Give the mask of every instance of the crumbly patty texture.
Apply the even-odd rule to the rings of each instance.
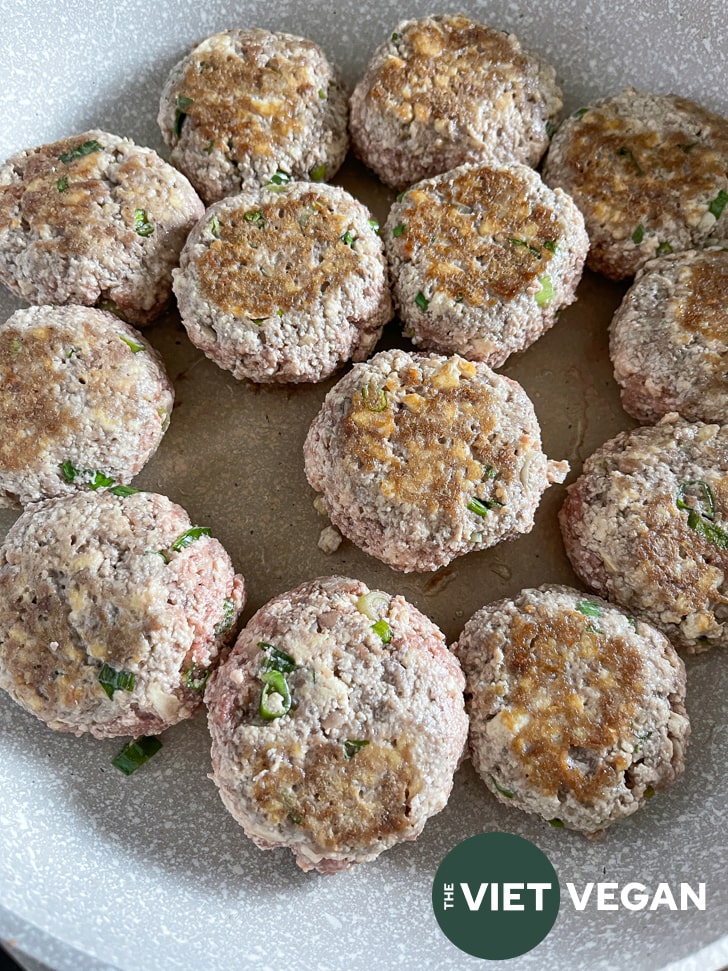
[[[139,492],[125,497],[99,492],[45,500],[28,508],[10,530],[0,552],[0,685],[17,703],[56,730],[99,737],[155,734],[193,714],[200,706],[207,675],[231,635],[244,602],[243,578],[235,573],[229,557],[219,542],[193,528],[185,511],[161,495]]]
[[[387,184],[399,189],[468,162],[476,163],[490,159],[502,163],[518,162],[536,166],[547,147],[553,126],[563,104],[554,69],[539,56],[523,50],[515,36],[479,24],[462,15],[442,15],[398,23],[389,40],[376,49],[365,74],[353,92],[350,103],[352,143],[357,155]]]
[[[470,720],[469,744],[474,768],[500,802],[542,816],[554,824],[593,834],[636,811],[659,790],[672,784],[682,773],[690,726],[684,705],[686,677],[684,665],[665,636],[648,624],[636,622],[608,603],[564,586],[547,586],[522,591],[514,600],[502,600],[484,607],[468,621],[455,648],[467,677],[466,704]]]
[[[583,217],[568,196],[559,189],[551,191],[533,170],[519,164],[508,167],[482,165],[461,167],[413,186],[390,210],[383,236],[392,273],[395,299],[406,334],[419,346],[445,354],[454,353],[498,367],[514,352],[525,349],[554,324],[558,311],[573,301],[588,247]]]
[[[373,858],[400,841],[417,839],[428,818],[445,807],[468,733],[463,700],[464,677],[439,628],[401,597],[369,590],[363,582],[340,577],[315,579],[273,599],[256,613],[240,635],[232,653],[211,678],[205,697],[212,740],[213,777],[224,803],[249,836],[262,849],[289,847],[301,869],[333,872]],[[287,707],[281,692],[288,692]]]
[[[551,482],[563,480],[569,465],[549,461],[541,448],[540,430],[531,402],[519,384],[490,370],[487,365],[453,357],[391,351],[381,352],[364,364],[356,365],[329,393],[310,429],[304,447],[305,472],[311,486],[322,493],[326,511],[342,533],[368,553],[403,572],[436,570],[460,555],[530,531],[541,495]]]
[[[171,295],[171,273],[190,229],[202,215],[204,207],[187,179],[153,151],[136,145],[130,140],[96,129],[16,154],[0,166],[0,281],[15,295],[33,304],[78,304],[112,310],[139,327],[163,313]]]
[[[674,95],[653,95],[629,88],[617,95],[596,102],[570,116],[556,132],[543,168],[543,180],[568,192],[584,215],[591,244],[587,266],[616,280],[634,275],[646,261],[671,252],[697,248],[728,237],[728,120],[688,100]]]
[[[299,382],[323,380],[347,360],[364,360],[371,353],[392,310],[384,250],[369,211],[342,188],[299,182],[245,192],[212,206],[190,236],[174,276],[174,288],[182,320],[191,340],[213,361],[239,378],[260,382]]]
[[[348,146],[347,121],[347,94],[338,70],[329,63],[321,47],[313,42],[295,36],[259,29],[240,29],[217,33],[204,40],[172,69],[162,94],[158,121],[165,141],[171,148],[171,162],[185,173],[207,204],[266,183],[280,170],[294,179],[321,181],[332,178],[342,163]]]
[[[45,306],[19,310],[0,326],[0,481],[0,506],[18,507],[38,500],[95,486],[128,483],[154,453],[168,425],[175,395],[161,358],[137,330],[107,312],[80,306]]]
[[[728,251],[713,249],[672,254],[647,263],[639,272],[613,319],[610,330],[610,352],[615,378],[620,385],[623,408],[641,422],[651,422],[670,412],[677,412],[688,421],[721,422],[728,418],[728,388],[725,375],[728,370],[728,346],[725,339],[728,325]]]
[[[593,590],[664,631],[673,644],[693,653],[728,645],[728,593],[725,586],[728,569],[728,426],[685,422],[676,414],[669,414],[657,426],[646,426],[621,434],[606,443],[585,462],[582,475],[571,485],[559,516],[566,551],[577,575]]]

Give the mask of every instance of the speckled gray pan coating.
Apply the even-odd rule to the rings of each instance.
[[[551,482],[562,481],[569,465],[548,460],[541,447],[540,430],[531,402],[519,384],[495,373],[486,365],[456,356],[448,357],[395,350],[381,352],[364,364],[357,364],[327,395],[322,408],[310,428],[304,446],[305,473],[311,486],[322,493],[326,511],[344,536],[391,567],[405,572],[437,570],[461,554],[488,547],[531,530],[541,495]]]
[[[94,492],[46,500],[29,507],[11,528],[0,551],[0,686],[19,704],[54,729],[79,735],[88,732],[97,737],[155,734],[193,714],[200,705],[207,671],[216,663],[244,603],[244,585],[219,541],[206,535],[181,540],[192,526],[186,512],[162,495],[139,492],[126,497]],[[103,668],[133,676],[133,682],[108,694],[100,682]]]
[[[564,586],[548,586],[523,590],[514,600],[504,599],[480,609],[467,623],[455,647],[467,677],[466,705],[470,721],[469,746],[474,766],[494,796],[507,805],[540,815],[552,823],[592,834],[637,811],[658,790],[671,785],[684,771],[684,753],[690,730],[685,704],[686,668],[667,639],[653,627],[633,620],[606,602]]]
[[[348,145],[347,120],[347,93],[338,70],[329,63],[320,45],[296,36],[259,29],[237,29],[214,34],[201,42],[173,68],[162,93],[158,121],[165,141],[171,148],[171,162],[185,173],[207,204],[248,189],[266,184],[279,169],[295,179],[331,180],[343,161]]]
[[[154,453],[168,425],[175,395],[161,357],[139,332],[110,313],[92,308],[73,306],[34,307],[16,311],[0,328],[0,506],[18,507],[40,499],[74,492],[95,481],[98,473],[116,483],[128,483]]]
[[[18,153],[0,166],[0,281],[15,295],[33,304],[78,304],[113,309],[136,326],[145,325],[163,312],[171,295],[171,273],[190,229],[203,213],[203,206],[187,179],[160,158],[153,150],[137,146],[132,141],[96,129]]]
[[[513,353],[525,349],[554,324],[558,311],[573,302],[589,244],[582,215],[564,192],[547,188],[534,170],[518,165],[504,167],[485,164],[458,168],[414,185],[390,210],[383,236],[393,278],[393,291],[405,332],[417,346],[443,353],[454,353],[498,367]]]
[[[428,818],[445,807],[467,735],[462,672],[437,626],[401,597],[372,591],[360,581],[335,576],[310,581],[273,599],[259,610],[240,634],[233,652],[212,677],[205,696],[212,742],[213,777],[224,804],[260,848],[290,847],[300,868],[331,873],[372,859],[400,841],[417,839]],[[290,695],[290,711],[273,718],[262,718],[261,710],[275,711],[272,698],[283,699],[275,690],[262,702],[265,674],[276,661],[273,652],[283,652],[295,667],[284,674]]]
[[[458,14],[433,16],[399,23],[385,43],[378,47],[351,98],[351,136],[356,154],[388,185],[401,189],[415,182],[469,162],[490,160],[537,165],[549,142],[549,134],[563,104],[554,69],[539,56],[523,50],[514,34],[503,33]]]
[[[596,101],[568,117],[555,135],[543,167],[544,181],[567,190],[584,215],[591,244],[587,266],[616,280],[631,276],[649,259],[675,251],[697,248],[728,238],[728,120],[684,98],[673,95],[655,95],[628,88],[617,95]]]
[[[728,425],[684,422],[677,414],[669,414],[657,426],[647,426],[619,434],[599,448],[585,463],[582,474],[571,486],[559,515],[566,552],[578,577],[592,589],[663,631],[674,645],[693,653],[728,645],[728,593],[724,584],[728,566]]]
[[[728,368],[728,252],[719,249],[672,254],[649,262],[641,269],[614,316],[610,330],[610,351],[615,378],[620,385],[623,408],[641,422],[651,422],[670,412],[677,412],[688,421],[721,422],[728,420],[728,386],[725,381]]]
[[[348,359],[363,360],[370,354],[393,310],[382,243],[371,223],[371,213],[342,188],[303,182],[292,183],[248,191],[211,206],[190,236],[174,276],[174,289],[182,319],[191,340],[214,362],[238,378],[261,382],[310,382],[325,379]]]

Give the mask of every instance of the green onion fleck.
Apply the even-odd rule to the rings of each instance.
[[[193,542],[203,536],[211,536],[212,532],[209,527],[199,526],[193,526],[182,534],[172,543],[171,551],[180,551],[185,548],[190,546]]]
[[[706,519],[713,521],[715,514],[715,503],[713,494],[709,485],[704,480],[692,480],[680,484],[676,498],[676,507],[683,510],[695,510]],[[697,490],[701,495],[690,494],[689,498],[693,498],[698,505],[691,504],[685,501],[688,490]],[[703,508],[699,507],[702,503]]]
[[[376,387],[372,381],[361,389],[362,398],[365,406],[369,411],[378,412],[384,411],[387,407],[387,400],[386,393],[383,389]]]
[[[380,227],[379,222],[373,217],[368,220],[368,224],[375,234],[379,235]]]
[[[295,660],[288,654],[269,643],[260,641],[257,646],[264,652],[264,657],[261,663],[261,670],[265,672],[273,670],[283,674],[290,673],[296,669],[297,665]]]
[[[542,254],[540,250],[530,244],[527,240],[514,237],[509,237],[508,240],[511,244],[526,248],[531,254],[538,259],[542,259]]]
[[[556,129],[552,121],[550,119],[545,122],[545,133],[550,140],[554,134]]]
[[[137,235],[145,238],[151,236],[154,231],[154,225],[149,221],[146,210],[140,209],[136,209],[134,215],[134,229]]]
[[[489,510],[488,506],[476,497],[472,497],[467,506],[467,509],[480,516],[483,517],[487,516]]]
[[[693,509],[689,512],[688,519],[688,526],[698,534],[719,548],[724,550],[728,549],[728,534],[719,527],[703,518],[697,511]]]
[[[396,197],[396,202],[400,202],[402,201],[409,190],[403,190],[403,191],[399,193]]]
[[[639,245],[643,240],[645,234],[645,230],[643,224],[639,224],[636,228],[632,234],[631,238],[635,245]]]
[[[63,176],[57,180],[56,186],[59,193],[65,192],[68,188],[68,181],[67,177]]]
[[[267,184],[267,188],[279,192],[284,190],[286,185],[291,181],[290,175],[282,170],[277,170],[270,179]]]
[[[176,109],[173,127],[173,134],[178,140],[181,135],[181,130],[187,115],[187,109],[193,104],[193,99],[182,95],[178,95],[176,101]]]
[[[127,776],[131,775],[161,749],[163,743],[155,736],[142,736],[127,744],[112,761],[113,766]]]
[[[548,821],[550,825],[555,828],[563,828],[564,824],[562,820],[558,818],[554,818]]]
[[[396,33],[392,33],[391,38],[391,42],[396,42],[400,37],[399,33],[394,32]]]
[[[170,563],[169,553],[165,550],[154,550],[148,549],[143,552],[146,554],[158,556],[164,561],[165,565]]]
[[[490,775],[490,778],[493,784],[497,791],[505,797],[509,799],[514,798],[514,793],[511,791],[501,786],[494,777],[493,775]]]
[[[116,670],[105,662],[98,673],[98,680],[106,694],[111,700],[116,690],[132,691],[135,685],[135,675],[131,672],[123,670]]]
[[[303,816],[296,812],[292,810],[288,812],[287,817],[294,825],[300,825],[303,821]]]
[[[325,181],[326,173],[326,166],[322,163],[311,170],[309,174],[311,181],[316,182],[321,182]]]
[[[389,644],[392,639],[392,632],[389,624],[384,619],[380,619],[371,626],[372,631],[378,635],[384,644]]]
[[[145,350],[144,345],[138,343],[127,337],[123,335],[118,335],[120,340],[126,344],[130,348],[133,353],[137,353]]]
[[[665,255],[673,253],[673,248],[670,243],[664,241],[660,242],[656,250],[656,255],[658,256]]]
[[[645,799],[651,799],[655,794],[655,789],[650,784],[645,788],[644,793]]]
[[[543,245],[545,249],[552,253],[556,253],[558,250],[558,246],[555,240],[545,240]]]
[[[352,759],[356,754],[359,751],[364,747],[370,744],[370,741],[365,739],[359,740],[354,740],[346,739],[343,743],[345,758],[348,760]]]
[[[113,300],[108,298],[98,300],[96,306],[101,310],[112,313],[120,319],[128,323],[129,322],[125,314]]]
[[[542,289],[535,294],[535,301],[540,306],[544,306],[550,303],[554,298],[554,288],[550,276],[546,274],[538,278],[538,280]]]
[[[489,480],[493,480],[497,477],[498,473],[496,469],[489,465],[484,468],[483,477]]]
[[[319,89],[318,91],[318,95],[319,99],[323,100],[326,99],[326,93],[323,89]]]
[[[10,343],[10,352],[12,356],[17,356],[20,352],[22,348],[22,342],[17,338],[13,338]]]
[[[64,164],[68,164],[76,159],[93,153],[102,150],[103,146],[96,140],[90,140],[83,143],[70,151],[59,156],[59,160]]]
[[[423,312],[427,311],[430,302],[420,290],[415,297],[415,302],[419,309],[423,311]]]
[[[211,221],[208,228],[212,236],[218,239],[220,238],[220,224],[217,216],[214,216]]]
[[[720,190],[717,196],[710,203],[708,208],[710,213],[717,219],[719,219],[728,203],[728,194],[724,190]]]
[[[633,166],[634,170],[637,175],[642,175],[643,171],[636,158],[633,151],[627,147],[623,146],[618,149],[617,154],[619,156],[628,159]]]
[[[277,670],[262,671],[261,678],[263,685],[259,709],[261,717],[265,720],[272,720],[284,716],[291,709],[291,696],[289,687],[283,674]],[[274,703],[274,698],[280,699]]]
[[[345,233],[340,236],[340,240],[346,245],[353,248],[353,244],[356,238],[349,229]]]
[[[138,493],[140,491],[129,485],[125,485],[117,485],[112,487],[107,490],[110,494],[120,497],[125,498]]]
[[[377,590],[373,590],[359,597],[355,605],[357,610],[373,621],[379,620],[382,613],[386,613],[389,608],[390,598],[386,593]]]
[[[203,152],[207,154],[211,154],[213,150],[215,142],[212,138],[204,148]]]
[[[244,215],[244,219],[250,223],[261,229],[265,227],[265,220],[263,214],[260,210],[249,210]]]
[[[211,670],[198,667],[192,667],[187,670],[184,677],[185,685],[190,689],[196,691],[203,691],[208,681],[211,674]]]
[[[79,474],[80,470],[75,467],[68,459],[61,464],[61,471],[66,482],[72,483]]]
[[[227,632],[231,629],[236,619],[235,604],[231,598],[225,598],[223,601],[223,615],[221,620],[214,628],[213,633],[216,638]]]
[[[579,118],[579,119],[583,118],[585,114],[589,111],[589,107],[583,107],[578,109],[573,113],[573,117]]]
[[[253,323],[257,325],[260,325],[264,322],[269,319],[268,317],[264,317],[262,318],[246,318],[249,320]]]
[[[576,604],[576,610],[586,616],[591,617],[597,617],[601,616],[602,610],[601,606],[594,602],[589,600],[583,600]]]
[[[401,223],[394,227],[392,231],[392,237],[397,238],[404,234],[406,230],[406,224]]]
[[[462,292],[458,292],[455,297],[454,300],[455,304],[463,303],[464,299],[464,295]]]

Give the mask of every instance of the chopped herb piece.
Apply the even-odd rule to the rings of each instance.
[[[135,685],[135,675],[131,672],[123,670],[116,670],[105,662],[98,673],[98,680],[106,694],[111,700],[116,690],[132,691]]]
[[[553,284],[549,275],[545,274],[537,279],[542,288],[542,289],[535,294],[535,301],[540,306],[545,306],[553,300],[554,294]]]
[[[576,117],[580,119],[589,111],[589,107],[583,107],[578,109],[574,112],[573,117]]]
[[[145,555],[147,554],[159,556],[163,560],[165,564],[169,564],[170,560],[167,550],[153,550],[149,549],[144,551]]]
[[[244,215],[244,219],[248,222],[256,226],[261,229],[265,227],[265,220],[263,214],[260,210],[249,210]]]
[[[361,394],[366,408],[371,411],[376,412],[380,412],[385,410],[387,406],[387,401],[386,392],[382,389],[375,386],[372,381],[361,389]]]
[[[399,193],[396,197],[396,202],[400,202],[402,201],[409,190],[403,190],[403,191]]]
[[[645,233],[644,225],[639,224],[634,231],[631,237],[632,241],[637,245],[638,245],[643,241]]]
[[[720,190],[717,196],[711,202],[708,208],[710,213],[717,219],[719,219],[728,203],[728,194],[724,190]]]
[[[558,818],[554,818],[548,821],[550,825],[555,828],[564,828],[564,822]]]
[[[384,619],[380,619],[371,626],[372,631],[378,635],[384,644],[389,644],[392,639],[392,632],[389,624]]]
[[[282,317],[284,316],[284,312],[283,309],[279,309],[281,308],[277,309],[276,314],[278,317]]]
[[[287,185],[291,180],[290,175],[282,170],[277,170],[267,184],[268,187],[275,186],[279,186],[279,187]]]
[[[80,470],[75,467],[68,459],[61,464],[61,471],[66,482],[73,483]]]
[[[353,244],[356,238],[349,229],[345,233],[340,236],[340,240],[346,245],[353,248]]]
[[[401,223],[393,228],[392,235],[395,239],[401,236],[406,232],[406,224]]]
[[[212,138],[204,148],[203,151],[207,154],[211,154],[213,150],[215,142]]]
[[[59,193],[61,193],[67,190],[69,185],[67,177],[63,176],[57,180],[56,186]]]
[[[395,42],[399,39],[400,35],[396,32],[391,34],[391,42]]]
[[[230,598],[223,599],[223,615],[221,620],[213,629],[214,636],[218,637],[227,632],[232,628],[236,618],[234,601]]]
[[[65,360],[70,360],[74,355],[78,353],[77,349],[75,347],[71,347],[67,354],[65,356]]]
[[[318,95],[319,99],[323,100],[326,99],[326,93],[323,89],[319,89],[318,91]]]
[[[114,485],[114,479],[106,475],[101,471],[83,470],[78,469],[68,460],[61,464],[61,470],[64,478],[67,482],[72,483],[76,481],[79,477],[82,477],[82,483],[95,491],[100,488]]]
[[[325,181],[326,173],[326,166],[322,163],[311,170],[309,174],[311,181],[316,182],[321,182]]]
[[[602,612],[601,606],[594,602],[589,600],[583,600],[576,604],[576,610],[588,617],[597,617],[601,616]]]
[[[102,150],[103,146],[96,140],[90,140],[83,143],[70,151],[59,156],[59,160],[64,164],[68,164],[76,159],[93,153]]]
[[[415,297],[415,302],[419,309],[423,311],[423,312],[427,311],[430,302],[420,290]]]
[[[636,621],[634,617],[628,617],[627,619],[630,626],[636,631],[637,627]]]
[[[185,674],[184,680],[187,687],[195,691],[203,691],[211,674],[211,670],[198,667],[190,667]]]
[[[683,510],[697,510],[704,518],[714,521],[715,507],[714,497],[711,489],[704,480],[692,480],[680,484],[676,498],[676,507]],[[686,497],[694,499],[697,505],[686,502]],[[694,491],[689,494],[687,490],[696,490],[699,494],[695,496]],[[703,508],[699,505],[703,503]]]
[[[644,795],[646,799],[651,799],[655,794],[655,788],[650,785],[645,788]]]
[[[209,527],[201,526],[193,526],[182,534],[172,543],[171,551],[179,551],[190,546],[193,542],[203,536],[211,536],[212,532]]]
[[[354,740],[346,739],[343,744],[345,757],[348,760],[354,757],[359,750],[370,744],[370,740]]]
[[[126,744],[112,761],[113,765],[126,776],[131,775],[161,749],[163,743],[155,736],[142,736]]]
[[[511,244],[526,248],[532,255],[538,259],[542,259],[542,254],[540,250],[528,243],[525,239],[521,239],[514,237],[509,237],[508,240]]]
[[[22,346],[22,342],[17,338],[12,338],[10,345],[10,351],[12,356],[16,356],[20,353]]]
[[[144,345],[138,343],[127,337],[123,335],[118,335],[121,341],[125,343],[129,347],[133,353],[137,353],[145,350]]]
[[[268,317],[265,317],[261,318],[246,318],[248,319],[253,323],[257,325],[259,325],[269,319]]]
[[[124,313],[114,301],[108,298],[98,300],[96,306],[100,309],[112,313],[120,319],[128,323],[129,321]]]
[[[552,121],[550,119],[545,122],[545,133],[550,140],[554,134],[556,129]]]
[[[552,253],[556,253],[558,251],[558,247],[557,243],[553,240],[545,240],[543,245],[545,249]]]
[[[373,621],[380,619],[382,613],[386,613],[389,608],[390,596],[381,591],[373,590],[362,596],[358,599],[355,606],[358,611]]]
[[[489,465],[485,467],[483,474],[483,478],[490,480],[494,480],[498,474],[497,470],[493,467]]]
[[[469,542],[475,544],[479,544],[483,542],[483,533],[479,531],[473,531],[470,535]]]
[[[373,217],[368,220],[368,223],[373,232],[379,235],[380,227],[379,222]]]
[[[124,498],[139,493],[139,490],[129,485],[116,485],[107,490],[110,494]]]
[[[273,670],[277,671],[282,674],[290,673],[296,669],[297,665],[294,659],[288,654],[269,643],[260,641],[257,646],[264,652],[264,658],[261,664],[261,670],[265,672]]]
[[[692,529],[699,535],[703,537],[720,549],[728,550],[728,534],[718,526],[706,520],[695,510],[690,510],[688,517],[688,526]]]
[[[505,797],[510,799],[514,798],[514,793],[506,789],[499,784],[492,774],[490,778],[497,791]]]
[[[214,216],[209,225],[209,230],[211,234],[214,237],[218,239],[220,238],[220,224],[217,216]]]
[[[288,812],[287,817],[294,825],[300,825],[303,821],[303,816],[296,812],[292,810]]]
[[[636,158],[633,151],[627,147],[623,146],[618,149],[617,154],[619,156],[628,159],[633,166],[636,174],[638,175],[642,175],[643,171]]]
[[[464,300],[464,296],[462,292],[458,292],[455,297],[454,300],[455,304],[462,303]]]
[[[182,127],[187,116],[187,109],[193,104],[193,99],[186,96],[178,95],[176,101],[176,109],[173,127],[173,133],[176,139],[180,139]]]
[[[260,716],[266,720],[272,720],[284,716],[291,709],[291,694],[284,675],[277,670],[262,671],[261,678],[263,685],[260,703]]]
[[[482,517],[487,516],[490,507],[476,497],[472,497],[467,506],[467,509]]]
[[[662,241],[664,242],[660,242],[656,250],[656,255],[658,256],[665,255],[673,253],[673,249],[670,243]]]
[[[154,231],[154,226],[148,219],[146,210],[136,209],[134,215],[135,222],[134,227],[136,234],[142,237],[148,237],[152,235]]]

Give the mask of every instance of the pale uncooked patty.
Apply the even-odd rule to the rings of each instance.
[[[333,872],[373,858],[400,841],[416,839],[428,818],[445,806],[468,730],[463,701],[464,678],[438,627],[401,597],[370,591],[361,581],[332,577],[310,581],[262,606],[241,633],[233,651],[212,677],[205,696],[212,742],[213,777],[223,801],[251,839],[261,848],[290,847],[301,869]],[[272,667],[291,697],[288,710],[275,686],[264,683]]]
[[[146,324],[163,312],[171,295],[171,274],[188,233],[203,212],[203,206],[187,179],[150,149],[137,146],[130,140],[98,130],[94,130],[15,154],[0,167],[0,281],[16,295],[33,304],[79,304],[112,310],[139,327]]]
[[[728,251],[717,249],[669,255],[647,263],[640,271],[613,318],[610,330],[610,354],[625,410],[642,422],[655,421],[669,412],[677,412],[688,421],[721,422],[728,420],[728,342]]]
[[[45,498],[103,485],[128,483],[154,453],[168,425],[175,395],[159,353],[132,327],[108,312],[81,306],[45,307],[18,310],[0,326],[0,499],[0,506],[15,507]]]
[[[455,647],[467,677],[466,704],[470,720],[469,745],[474,766],[492,793],[506,805],[540,815],[554,824],[593,834],[638,810],[656,791],[672,784],[684,771],[684,752],[690,728],[684,704],[686,678],[684,664],[663,634],[645,623],[637,622],[604,601],[563,586],[546,586],[485,606],[469,620]]]
[[[217,365],[232,372],[236,378],[262,382],[320,381],[349,359],[364,360],[371,353],[392,310],[384,252],[369,210],[339,187],[299,182],[244,192],[212,206],[192,233],[182,253],[179,269],[174,272],[174,288],[182,320],[191,340]]]
[[[319,44],[288,34],[258,29],[239,29],[217,33],[205,39],[172,69],[162,94],[158,120],[165,141],[171,148],[171,162],[185,173],[207,204],[242,191],[266,184],[280,170],[293,179],[331,180],[343,161],[348,145],[347,122],[347,94],[338,70],[330,64]]]
[[[125,497],[96,492],[46,500],[27,509],[10,530],[0,552],[0,685],[17,703],[56,730],[99,737],[154,734],[192,715],[200,706],[207,676],[231,635],[244,602],[243,578],[235,573],[229,557],[217,539],[192,532],[188,515],[164,496],[139,492]],[[117,677],[125,683],[108,694],[102,683]]]
[[[728,120],[688,100],[674,95],[653,95],[629,88],[614,96],[597,101],[568,118],[554,136],[543,170],[544,182],[568,192],[584,215],[591,245],[587,266],[616,280],[634,275],[647,260],[669,253],[703,246],[728,237]]]
[[[563,480],[569,465],[550,461],[542,451],[539,425],[530,400],[519,384],[492,371],[487,365],[459,358],[394,351],[381,352],[366,363],[356,365],[329,393],[319,414],[310,427],[304,447],[305,472],[311,486],[322,493],[324,505],[332,521],[346,537],[393,568],[406,572],[435,570],[466,552],[482,549],[531,530],[541,495],[551,482]]]
[[[569,197],[559,189],[551,191],[533,170],[519,164],[506,167],[485,164],[461,167],[413,186],[392,206],[383,234],[394,283],[393,290],[406,335],[418,346],[443,353],[454,353],[498,367],[514,352],[524,350],[554,324],[558,311],[573,302],[588,247],[583,218]]]
[[[364,76],[352,93],[350,126],[354,150],[385,184],[398,189],[465,163],[491,160],[502,163],[519,162],[535,167],[549,144],[550,133],[563,104],[554,69],[539,56],[523,50],[515,36],[485,26],[460,15],[443,15],[399,22],[389,40],[376,49]]]

